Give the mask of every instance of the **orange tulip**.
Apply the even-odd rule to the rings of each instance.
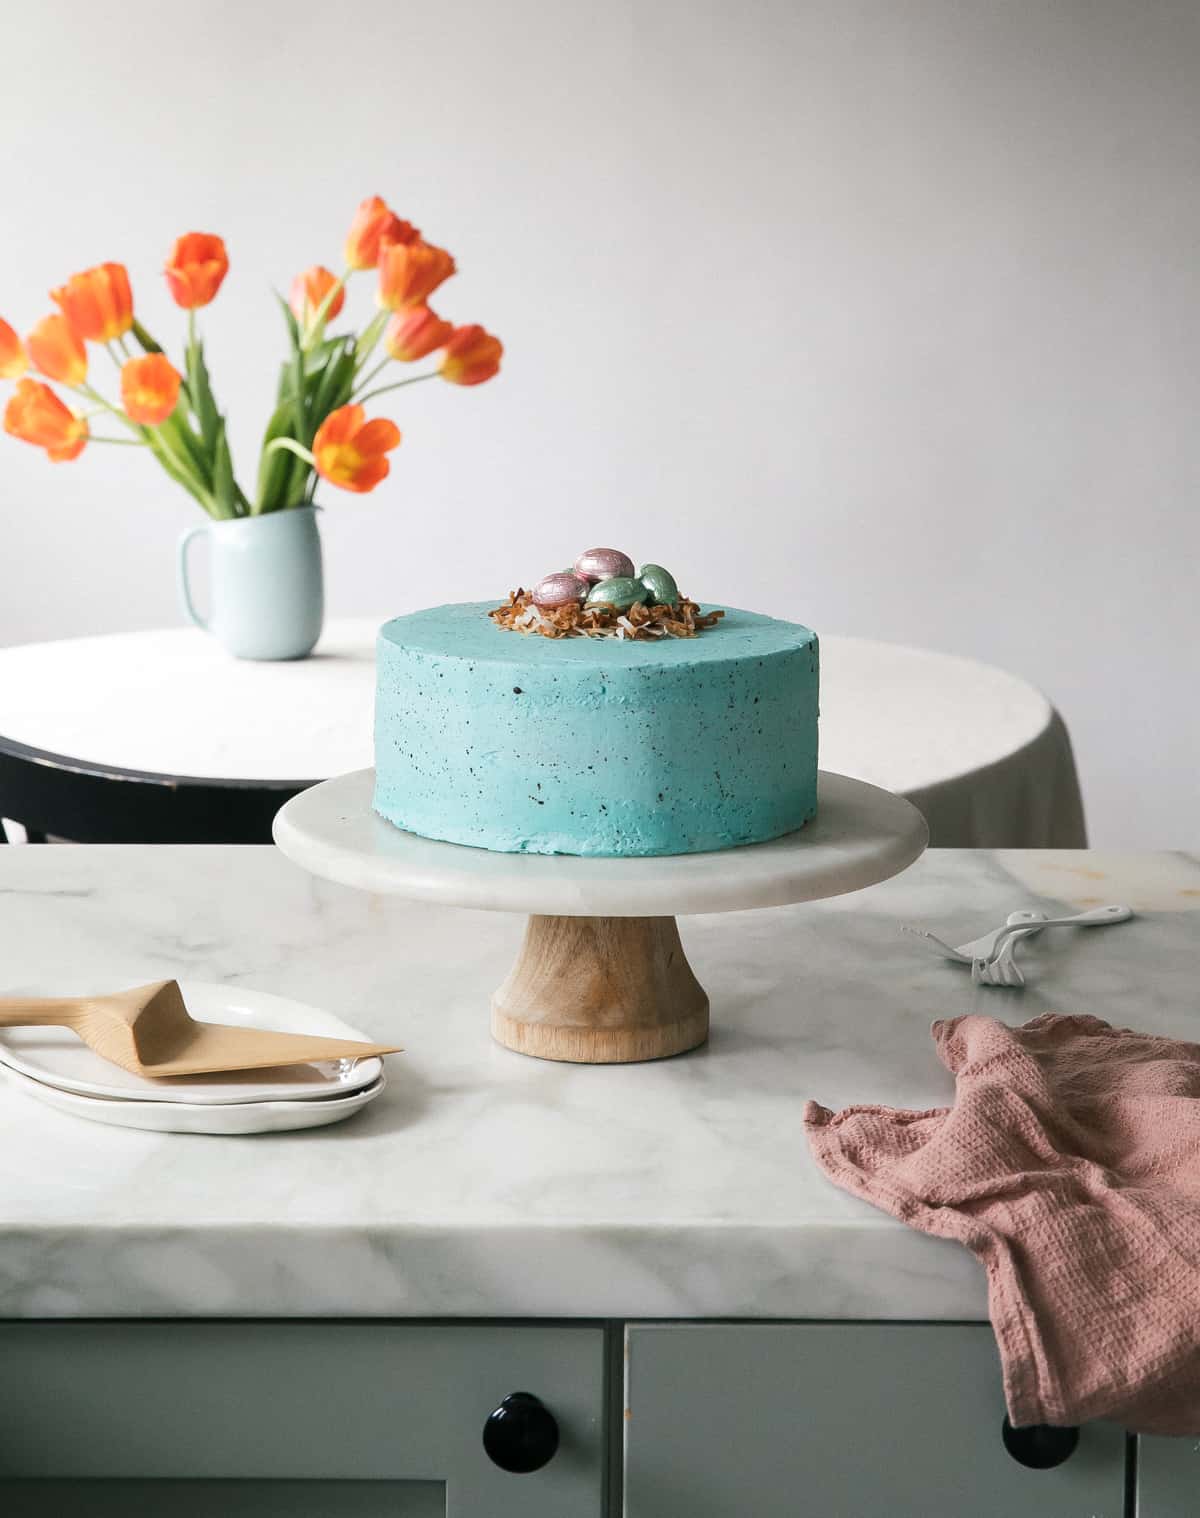
[[[213,234],[191,232],[176,240],[164,271],[171,294],[177,305],[188,310],[206,306],[214,299],[228,271],[229,263],[223,238]]]
[[[445,347],[445,352],[440,368],[441,376],[452,383],[467,386],[477,385],[493,377],[499,370],[503,346],[499,339],[490,335],[478,323],[457,328]]]
[[[88,437],[88,425],[85,419],[74,414],[49,386],[29,378],[21,378],[7,405],[4,415],[4,429],[11,435],[45,449],[51,461],[68,461],[78,457],[85,447]]]
[[[389,472],[389,462],[384,455],[399,445],[402,434],[392,421],[380,418],[367,422],[362,405],[350,404],[333,411],[320,426],[314,438],[312,449],[316,470],[322,477],[340,488],[358,493],[371,491]]]
[[[51,290],[50,295],[81,340],[108,343],[129,331],[133,320],[133,302],[127,271],[122,264],[109,262],[73,275],[64,285]]]
[[[403,362],[415,361],[444,346],[454,331],[452,324],[440,318],[426,304],[406,308],[391,317],[384,332],[384,344],[387,352],[393,359]]]
[[[0,379],[15,379],[25,372],[28,362],[25,351],[16,332],[7,322],[0,318]]]
[[[381,306],[396,311],[408,306],[423,304],[437,287],[456,272],[455,260],[446,250],[420,242],[407,244],[394,244],[384,247],[379,256],[379,282],[378,301]]]
[[[390,245],[411,243],[419,239],[419,232],[409,223],[397,217],[380,197],[374,196],[363,201],[356,212],[344,248],[345,262],[350,269],[362,270],[376,267],[382,248]]]
[[[323,266],[315,265],[295,277],[291,287],[289,303],[298,321],[305,325],[310,322],[333,286],[337,283],[336,276]],[[345,289],[340,289],[332,301],[326,314],[326,320],[333,321],[343,308],[345,299]]]
[[[175,410],[183,377],[162,353],[153,353],[126,361],[121,371],[121,391],[124,410],[131,420],[141,425],[156,426],[165,421]]]
[[[26,337],[26,349],[34,367],[50,378],[72,387],[78,386],[86,379],[88,368],[87,352],[83,342],[65,316],[55,313],[44,318]]]

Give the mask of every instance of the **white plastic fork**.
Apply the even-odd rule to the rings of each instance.
[[[939,956],[969,966],[978,958],[990,959],[997,939],[1010,927],[1028,925],[1020,937],[1028,936],[1039,931],[1045,919],[1045,913],[1029,910],[1018,910],[1009,914],[1004,925],[974,940],[955,948],[932,933],[906,924],[902,926],[902,931],[924,942]]]
[[[1024,975],[1015,962],[1016,945],[1024,935],[1016,935],[1006,939],[998,953],[991,959],[981,956],[972,961],[972,980],[974,984],[1016,988],[1023,987],[1025,983]]]
[[[972,979],[975,984],[1015,987],[1024,986],[1024,976],[1015,962],[1014,953],[1016,941],[1023,935],[1016,926],[1006,926],[995,937],[990,954],[977,954],[972,961]],[[1112,924],[1129,920],[1133,914],[1128,906],[1112,905],[1057,919],[1046,918],[1040,924],[1041,928],[1064,926],[1095,926]]]

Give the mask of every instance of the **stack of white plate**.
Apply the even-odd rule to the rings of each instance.
[[[362,1109],[383,1091],[386,1082],[380,1057],[205,1076],[150,1079],[126,1071],[102,1059],[67,1029],[48,1027],[0,1028],[0,1063],[11,1085],[55,1109],[99,1123],[164,1132],[249,1134],[310,1128],[334,1124]],[[195,1019],[269,1030],[372,1041],[369,1036],[325,1011],[267,993],[201,982],[181,981],[186,1008]]]

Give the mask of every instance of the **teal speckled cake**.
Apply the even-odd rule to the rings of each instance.
[[[746,611],[728,610],[717,624],[693,637],[545,637],[507,629],[488,617],[494,602],[440,606],[393,619],[379,633],[375,727],[376,811],[398,827],[424,836],[498,851],[610,856],[670,855],[723,849],[771,839],[802,827],[817,811],[818,640],[802,626]]]

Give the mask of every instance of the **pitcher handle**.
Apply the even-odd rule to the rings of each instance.
[[[187,617],[197,626],[208,631],[208,622],[197,611],[192,597],[188,574],[188,551],[190,543],[197,535],[205,533],[207,529],[205,523],[185,531],[179,540],[177,563],[177,581],[180,604]]]

